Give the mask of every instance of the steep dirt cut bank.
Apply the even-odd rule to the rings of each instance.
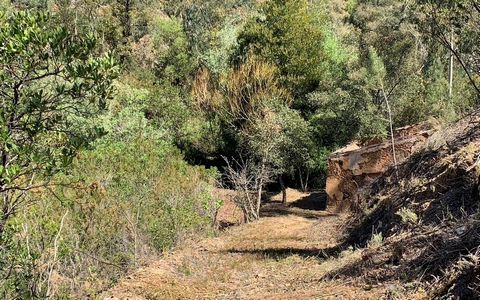
[[[330,274],[330,278],[342,278],[346,280],[360,276],[371,282],[381,282],[395,280],[412,283],[417,286],[424,286],[430,298],[441,299],[480,299],[480,221],[479,212],[480,196],[479,192],[480,158],[480,113],[476,112],[463,120],[430,136],[425,146],[404,162],[396,170],[392,168],[380,177],[359,196],[359,203],[361,210],[355,217],[349,220],[345,244],[363,246],[373,239],[385,239],[379,248],[367,250],[363,260],[355,262]]]
[[[336,205],[338,209],[345,209],[354,208],[356,204],[356,197],[358,193],[363,187],[368,185],[385,172],[388,168],[396,163],[400,163],[406,160],[416,151],[423,146],[425,142],[435,131],[430,124],[425,123],[418,124],[396,129],[394,136],[395,152],[395,156],[393,155],[392,146],[392,141],[388,139],[380,142],[376,141],[372,141],[366,144],[361,144],[357,142],[353,142],[345,147],[338,150],[331,154],[328,160],[328,167],[326,185],[326,191],[329,203]]]

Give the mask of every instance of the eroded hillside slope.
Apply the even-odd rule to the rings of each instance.
[[[329,278],[354,278],[360,275],[370,282],[381,282],[396,279],[427,288],[430,298],[451,299],[480,299],[480,222],[479,211],[480,197],[479,192],[480,156],[480,113],[477,112],[457,123],[436,133],[427,140],[426,146],[396,168],[392,168],[379,178],[358,197],[359,213],[349,221],[345,245],[355,245],[364,246],[374,237],[385,239],[380,247],[365,252],[363,259],[331,273]]]

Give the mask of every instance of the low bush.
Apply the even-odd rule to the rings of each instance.
[[[0,261],[2,273],[0,292],[5,299],[44,297],[60,298],[81,297],[95,294],[112,284],[133,267],[143,263],[188,238],[201,236],[211,231],[217,208],[218,202],[211,194],[216,176],[216,170],[189,166],[176,148],[154,136],[145,136],[146,129],[133,134],[131,130],[128,138],[119,139],[110,134],[97,141],[92,149],[81,152],[77,157],[70,171],[57,177],[48,188],[39,190],[29,194],[35,204],[26,208],[8,223],[7,232],[3,238]]]

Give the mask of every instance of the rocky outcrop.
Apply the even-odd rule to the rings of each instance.
[[[391,140],[385,142],[362,145],[355,142],[331,154],[328,160],[328,170],[326,188],[329,205],[334,205],[339,209],[350,209],[355,202],[355,196],[357,191],[371,182],[394,164],[393,154]],[[433,132],[426,125],[422,124],[400,128],[395,131],[395,150],[397,163],[400,163],[409,157],[418,149]]]

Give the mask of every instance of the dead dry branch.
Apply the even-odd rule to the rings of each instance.
[[[274,175],[271,168],[263,161],[257,163],[251,159],[245,159],[241,156],[239,160],[232,158],[230,160],[224,157],[226,163],[225,172],[226,181],[236,192],[234,197],[234,201],[238,207],[240,207],[244,214],[244,221],[248,222],[259,219],[260,215],[260,207],[263,188],[267,183],[271,181]]]

